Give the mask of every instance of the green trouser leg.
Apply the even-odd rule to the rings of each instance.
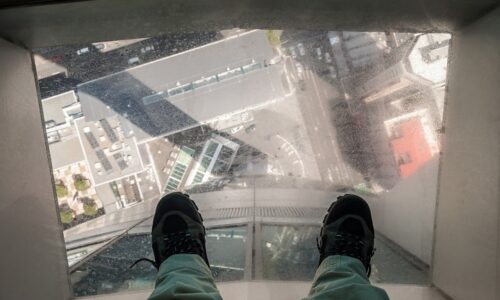
[[[384,290],[371,285],[366,275],[365,269],[362,263],[357,259],[347,256],[334,255],[326,258],[322,262],[316,272],[313,284],[308,297],[304,299],[321,300],[319,299],[340,300],[388,300],[389,298]]]
[[[180,299],[205,300],[222,299],[215,285],[213,277],[209,268],[204,261],[199,255],[191,254],[177,254],[170,257],[161,264],[157,277],[154,290],[148,300],[161,300]]]

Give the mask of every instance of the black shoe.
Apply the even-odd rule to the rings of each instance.
[[[346,194],[346,195],[338,197],[336,202],[331,205],[323,221],[323,225],[318,243],[318,247],[320,254],[319,264],[327,257],[333,255],[344,255],[359,259],[365,267],[368,277],[371,271],[370,261],[374,253],[374,231],[370,209],[366,201],[356,195]]]
[[[158,269],[163,262],[171,256],[177,254],[196,254],[202,257],[209,267],[209,262],[207,257],[205,243],[205,229],[203,225],[203,220],[194,201],[190,199],[188,195],[178,192],[174,192],[163,197],[158,203],[153,220],[152,229],[152,246],[155,260],[143,259],[135,262],[134,265],[141,260],[149,261]]]

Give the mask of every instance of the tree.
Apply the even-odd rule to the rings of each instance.
[[[88,216],[95,216],[97,213],[97,205],[90,205],[84,204],[83,208],[84,210],[84,214]]]
[[[94,200],[94,199],[87,197],[86,197],[79,199],[82,201],[83,205],[84,214],[88,216],[94,216],[97,214],[98,210],[97,205]]]
[[[67,196],[68,194],[68,190],[67,188],[62,181],[58,181],[55,186],[56,190],[56,194],[58,198],[63,198]]]
[[[59,211],[61,223],[65,224],[69,224],[73,221],[74,217],[74,213],[72,209],[66,204],[62,204],[59,208]]]
[[[76,188],[79,191],[84,191],[88,189],[90,187],[88,181],[86,180],[81,179],[74,181],[75,190]]]
[[[74,186],[76,190],[80,191],[84,191],[88,189],[90,187],[88,179],[87,179],[81,175],[74,175],[73,178],[74,182]]]

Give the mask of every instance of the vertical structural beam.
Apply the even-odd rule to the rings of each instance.
[[[55,300],[71,298],[63,236],[58,219],[54,191],[50,173],[48,151],[44,135],[41,113],[31,55],[27,50],[0,39],[0,176],[0,299],[50,299]]]
[[[440,172],[433,263],[433,283],[454,299],[499,299],[498,289],[500,285],[499,252],[500,165],[500,10],[497,9],[454,34],[452,43],[447,102],[445,110],[445,134]]]

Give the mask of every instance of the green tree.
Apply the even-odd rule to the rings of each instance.
[[[56,190],[56,194],[58,198],[63,198],[67,196],[68,194],[68,190],[66,186],[61,182],[57,182],[55,186]]]
[[[84,214],[88,216],[95,216],[97,213],[97,205],[89,205],[85,204],[83,207],[84,211]]]
[[[76,190],[80,191],[84,191],[88,189],[90,186],[88,182],[88,180],[81,178],[83,179],[78,179],[74,181],[74,185]]]
[[[87,197],[80,199],[83,204],[83,206],[84,214],[88,216],[94,216],[96,215],[98,210],[97,205],[94,200],[94,199]]]
[[[59,208],[60,219],[63,224],[69,224],[73,221],[74,217],[73,210],[66,204],[62,204]]]
[[[65,224],[70,224],[73,220],[73,213],[70,211],[63,211],[65,212],[60,212],[60,218],[62,223]]]

